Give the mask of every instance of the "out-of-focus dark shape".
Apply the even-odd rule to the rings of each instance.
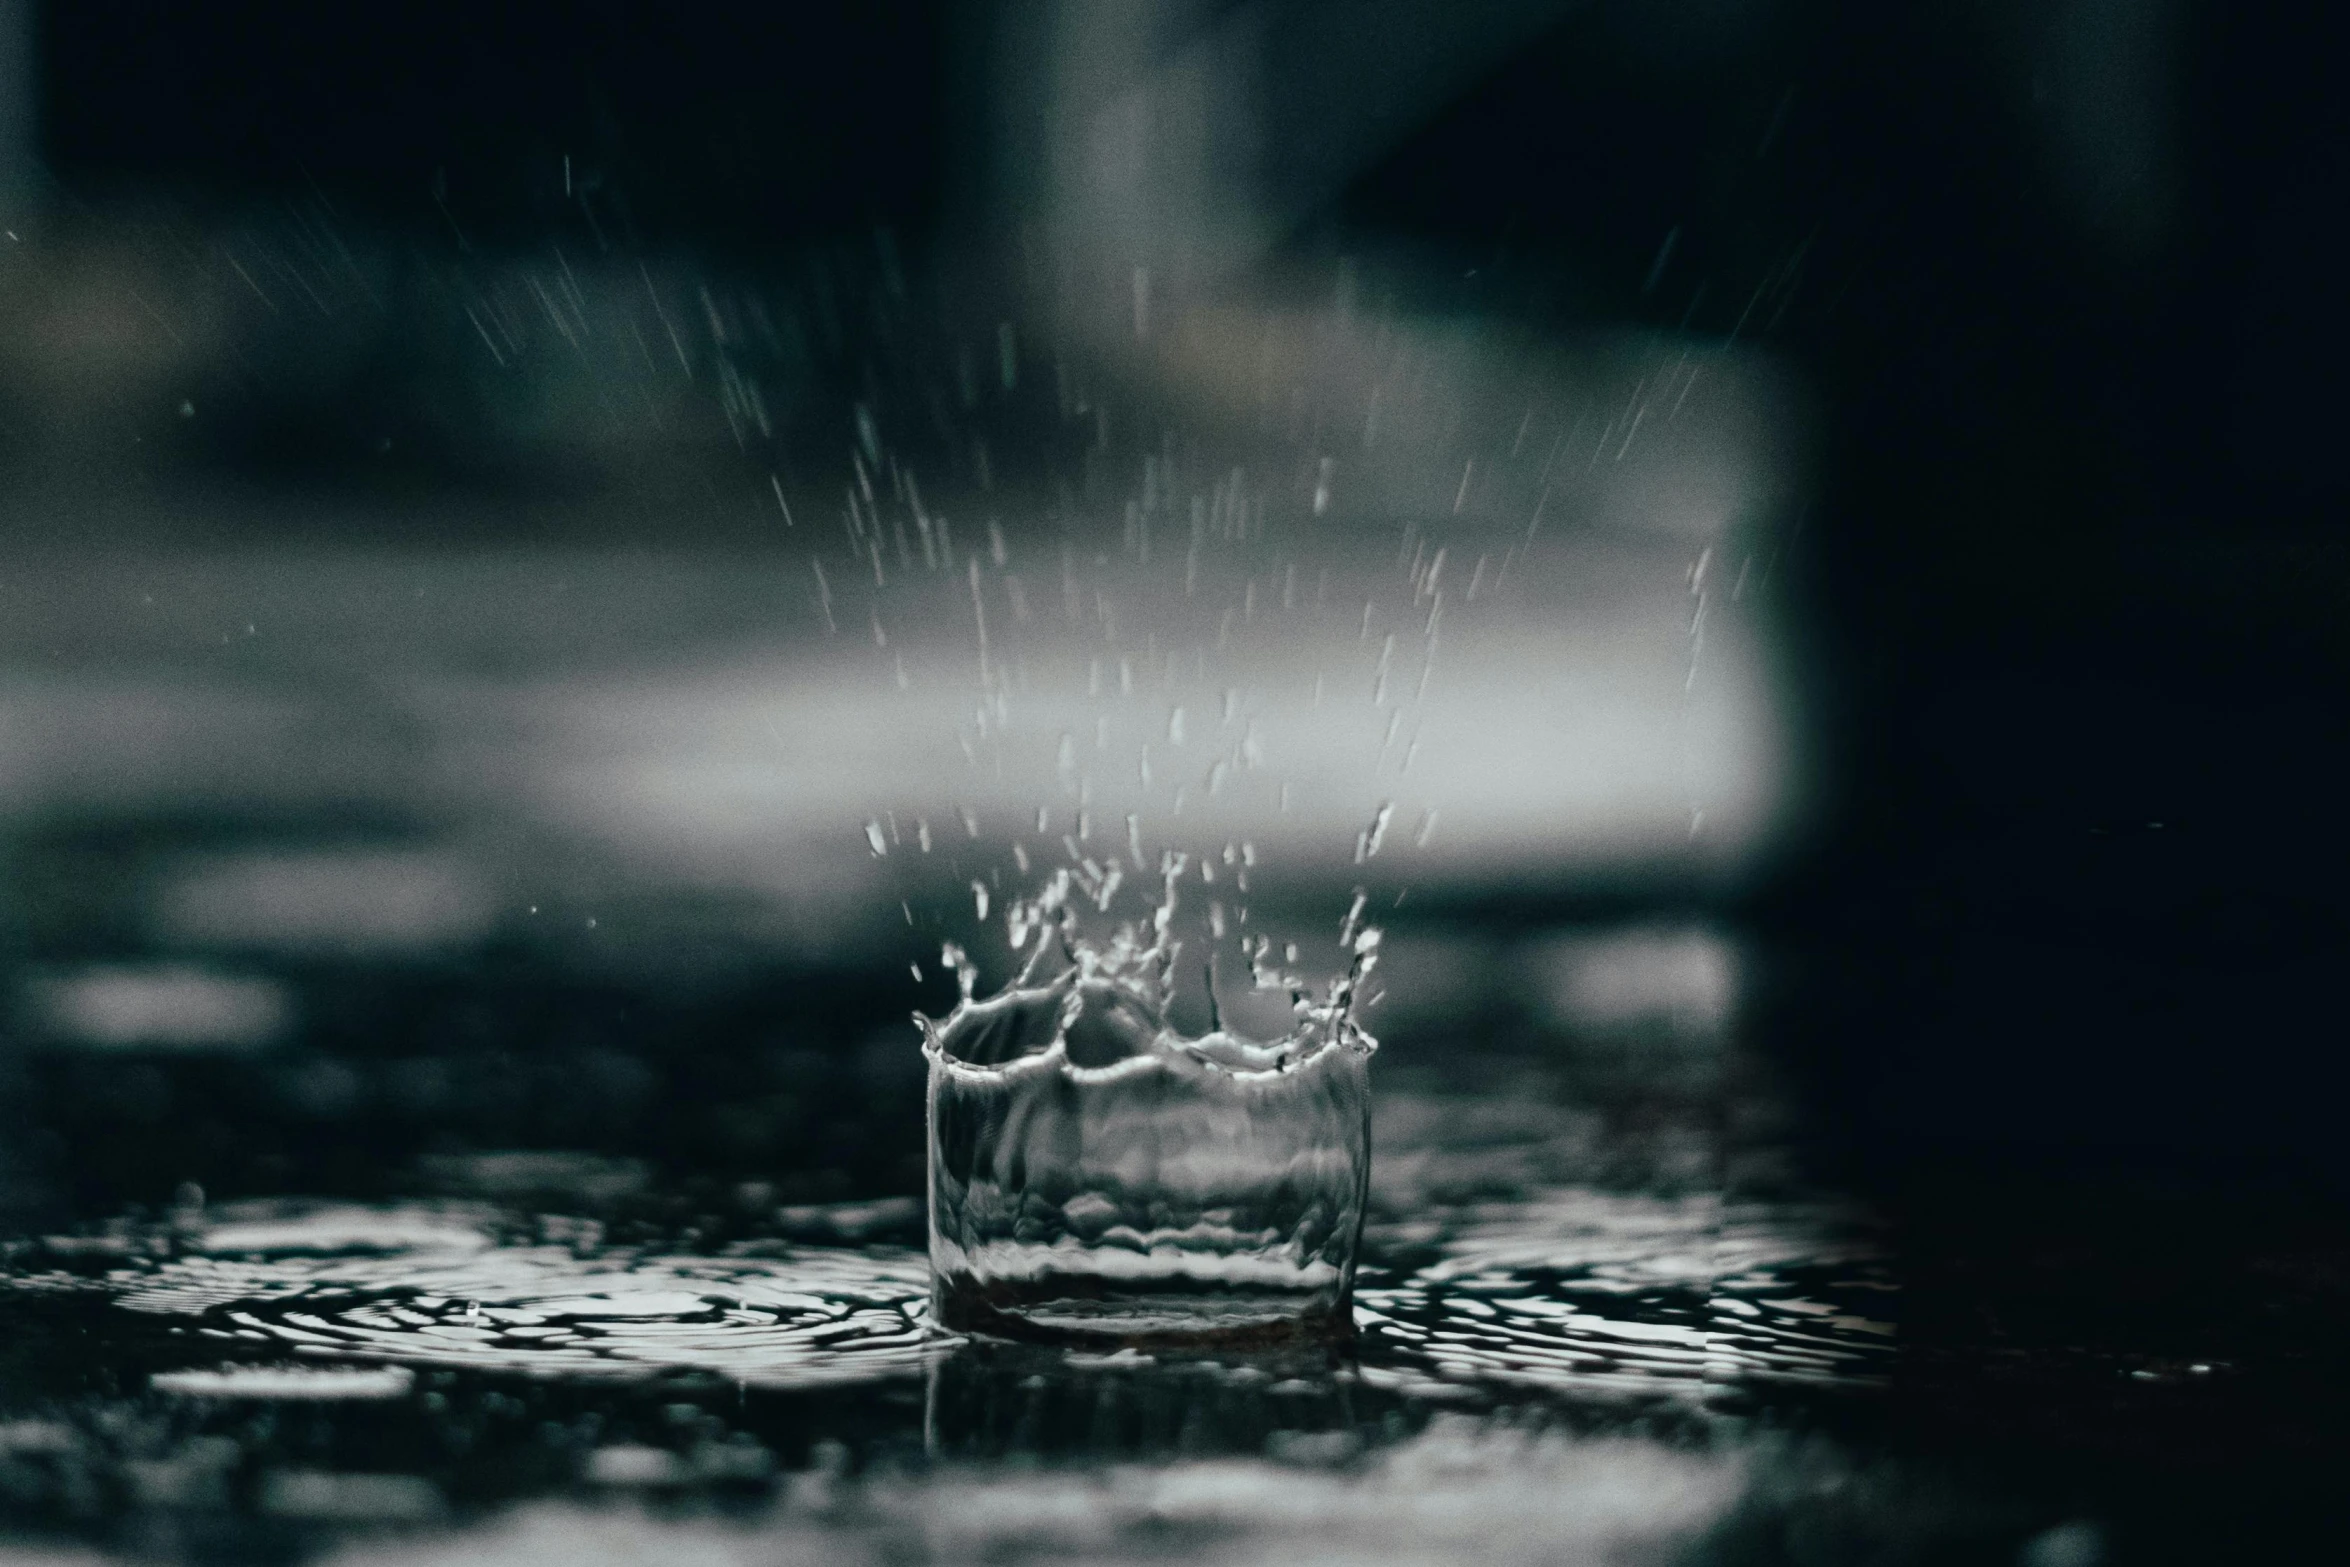
[[[278,1042],[293,1021],[293,1010],[283,985],[262,977],[216,974],[188,966],[157,965],[145,967],[98,967],[34,980],[26,986],[27,1017],[20,1020],[35,1035],[94,1050],[163,1049],[249,1051]]]
[[[38,154],[42,85],[39,78],[35,0],[0,0],[0,243],[21,243],[20,236],[43,204]]]
[[[1072,0],[992,6],[989,178],[977,208],[998,223],[1025,215],[1039,219],[1056,250],[1093,279],[1131,280],[1137,332],[1147,331],[1153,299],[1182,301],[1233,278],[1338,196],[1348,183],[1511,53],[1572,9],[1572,0],[1356,0],[1249,0],[1237,5],[1181,0],[1104,7]]]

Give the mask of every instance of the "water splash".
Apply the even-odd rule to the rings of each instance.
[[[1354,996],[1377,960],[1378,932],[1358,933],[1346,972],[1321,991],[1271,961],[1269,938],[1242,941],[1256,987],[1288,994],[1292,1024],[1280,1040],[1258,1043],[1226,1026],[1209,960],[1209,1028],[1189,1035],[1171,1020],[1181,946],[1173,931],[1188,855],[1166,853],[1148,917],[1123,921],[1097,940],[1080,927],[1080,899],[1108,911],[1117,865],[1065,867],[1006,915],[1015,950],[1028,949],[1019,974],[998,994],[979,1000],[977,965],[951,943],[942,954],[957,975],[961,1000],[943,1020],[916,1014],[928,1059],[933,1317],[943,1325],[1003,1336],[1155,1343],[1286,1342],[1351,1332],[1347,1308],[1369,1186],[1369,1058],[1378,1044],[1354,1022]],[[1221,902],[1210,905],[1210,931],[1224,932]]]
[[[1180,881],[1194,863],[1190,854],[1168,850],[1158,864],[1158,891],[1143,918],[1120,921],[1098,939],[1082,928],[1080,901],[1106,914],[1126,880],[1119,862],[1085,859],[1056,869],[1035,893],[1010,900],[1003,917],[1010,949],[1026,955],[1012,981],[993,997],[978,999],[978,968],[960,944],[946,943],[941,960],[959,977],[960,1001],[943,1019],[915,1014],[927,1054],[973,1066],[999,1066],[1031,1056],[1052,1056],[1084,1068],[1132,1055],[1173,1052],[1231,1070],[1289,1070],[1332,1048],[1368,1057],[1378,1045],[1356,1020],[1357,1001],[1379,960],[1381,932],[1360,922],[1366,898],[1359,890],[1339,933],[1348,966],[1319,989],[1293,969],[1298,948],[1286,945],[1283,964],[1273,963],[1270,936],[1244,938],[1242,947],[1255,991],[1286,994],[1293,1023],[1282,1039],[1263,1042],[1246,1040],[1224,1026],[1212,973],[1208,987],[1211,1026],[1203,1036],[1187,1037],[1171,1023],[1183,944],[1176,934]],[[1254,846],[1226,853],[1227,862],[1254,864]],[[1223,904],[1211,908],[1212,929],[1222,934]],[[1141,846],[1130,822],[1129,849],[1139,863]],[[1198,861],[1204,878],[1213,881],[1213,858]],[[984,919],[989,903],[981,889],[977,907]],[[1106,1027],[1118,1038],[1117,1048],[1099,1032]]]

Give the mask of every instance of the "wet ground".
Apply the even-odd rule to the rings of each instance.
[[[8,1280],[7,1501],[20,1530],[136,1551],[241,1559],[338,1550],[547,1552],[611,1560],[683,1530],[700,1550],[841,1560],[1284,1556],[1306,1538],[1387,1559],[1445,1559],[1471,1547],[1507,1558],[1680,1545],[1719,1529],[1748,1489],[1759,1454],[1803,1439],[1772,1428],[1806,1405],[1865,1402],[1890,1371],[1900,1289],[1869,1227],[1823,1208],[1555,1187],[1441,1205],[1373,1228],[1352,1347],[1281,1355],[1084,1354],[963,1342],[928,1334],[919,1211],[903,1199],[790,1209],[655,1237],[644,1223],[478,1202],[227,1204],[20,1244]],[[1507,1124],[1475,1129],[1466,1145],[1400,1146],[1422,1178],[1490,1182],[1496,1155],[1543,1156]]]
[[[928,1331],[921,1210],[908,1194],[809,1203],[651,1158],[540,1149],[421,1154],[366,1200],[204,1197],[64,1220],[6,1243],[0,1314],[0,1562],[83,1560],[86,1554],[212,1561],[1357,1561],[2089,1562],[2200,1559],[2229,1542],[2253,1555],[2311,1501],[2345,1361],[2335,1344],[2341,1263],[2288,1215],[2264,1235],[2212,1234],[2222,1208],[2141,1184],[2033,1225],[1989,1188],[1973,1220],[1917,1205],[1901,1224],[1788,1182],[1735,1046],[1684,1015],[1674,1076],[1654,1035],[1631,1073],[1601,1031],[1445,1052],[1406,1026],[1382,1058],[1375,1199],[1350,1346],[1279,1354],[1083,1353],[962,1341]],[[919,1095],[865,1113],[919,1129]],[[1548,963],[1590,933],[1525,943]],[[2084,1254],[2136,1275],[2082,1280]]]

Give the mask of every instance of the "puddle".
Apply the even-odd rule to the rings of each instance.
[[[926,1362],[929,1265],[910,1247],[751,1242],[711,1257],[640,1247],[496,1243],[488,1209],[415,1205],[326,1208],[218,1223],[166,1260],[130,1258],[102,1274],[24,1273],[9,1282],[20,1291],[103,1293],[114,1311],[158,1319],[212,1352],[517,1372],[538,1377],[612,1377],[692,1369],[760,1388],[835,1386],[919,1375]],[[1357,1302],[1359,1375],[1377,1387],[1512,1385],[1569,1394],[1651,1397],[1698,1405],[1727,1388],[1774,1383],[1861,1390],[1880,1383],[1894,1343],[1887,1262],[1846,1220],[1802,1210],[1727,1207],[1710,1195],[1667,1200],[1570,1189],[1465,1210],[1443,1224],[1373,1233]],[[160,1390],[240,1396],[234,1377],[202,1367],[158,1375]],[[1407,1269],[1380,1261],[1407,1239],[1422,1260]],[[302,1391],[263,1391],[258,1367],[242,1397],[301,1397]]]
[[[676,1243],[606,1244],[596,1223],[478,1202],[252,1205],[108,1232],[109,1247],[70,1255],[32,1244],[0,1278],[0,1350],[11,1366],[0,1416],[0,1519],[10,1528],[170,1558],[411,1562],[664,1559],[874,1561],[1743,1560],[1739,1530],[1776,1529],[1864,1471],[1867,1527],[1900,1531],[1945,1515],[1944,1485],[1848,1448],[1881,1415],[1902,1295],[1878,1237],[1837,1208],[1549,1186],[1494,1200],[1430,1206],[1370,1228],[1351,1350],[1085,1352],[945,1339],[927,1333],[928,1262],[915,1248],[854,1238],[905,1234],[903,1202],[794,1209],[782,1234],[696,1252]],[[2063,1520],[2013,1508],[1997,1516],[2003,1554]]]
[[[404,1367],[336,1369],[247,1365],[224,1367],[216,1371],[188,1370],[156,1374],[150,1384],[154,1391],[185,1397],[277,1401],[366,1400],[394,1399],[405,1396],[413,1386],[413,1373]]]
[[[920,1256],[903,1248],[772,1247],[776,1255],[703,1257],[608,1246],[587,1254],[559,1245],[493,1245],[486,1231],[457,1224],[447,1210],[332,1210],[309,1218],[224,1225],[197,1242],[197,1253],[100,1280],[119,1311],[184,1320],[188,1335],[247,1351],[270,1346],[302,1356],[592,1377],[692,1369],[763,1387],[839,1384],[913,1374],[921,1369],[929,1270]]]
[[[1725,1517],[1769,1455],[1740,1419],[1788,1390],[1867,1394],[1890,1359],[1891,1280],[1866,1236],[1838,1214],[1555,1186],[1516,1199],[1429,1209],[1369,1233],[1352,1348],[1085,1353],[933,1336],[925,1255],[858,1236],[906,1233],[903,1201],[780,1211],[783,1233],[706,1250],[607,1242],[598,1223],[474,1201],[347,1204],[260,1203],[108,1229],[103,1249],[26,1246],[0,1281],[0,1342],[18,1367],[0,1414],[0,1479],[17,1499],[0,1517],[120,1542],[163,1528],[226,1550],[354,1560],[627,1559],[630,1509],[661,1508],[660,1551],[822,1560],[1297,1560],[1322,1555],[1405,1561],[1669,1556]]]
[[[1512,1383],[1570,1393],[1703,1403],[1728,1389],[1770,1383],[1856,1389],[1880,1386],[1893,1348],[1892,1281],[1885,1257],[1839,1215],[1801,1210],[1728,1207],[1712,1195],[1665,1199],[1564,1189],[1521,1202],[1473,1210],[1438,1248],[1439,1257],[1401,1277],[1357,1290],[1366,1377],[1426,1375],[1442,1381]]]

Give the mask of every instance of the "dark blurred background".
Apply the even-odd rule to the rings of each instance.
[[[853,8],[528,0],[365,7],[12,3],[0,9],[8,87],[0,377],[11,593],[89,604],[188,551],[397,547],[464,567],[487,551],[766,548],[783,498],[839,489],[864,405],[989,373],[997,314],[1029,323],[1132,266],[1136,314],[1325,297],[1332,267],[1398,308],[1563,345],[1614,332],[1752,356],[1804,410],[1773,653],[1806,763],[1800,803],[1735,875],[1538,873],[1429,889],[1467,919],[1718,916],[1750,942],[1747,1029],[1793,1091],[1805,1166],[1882,1191],[1956,1192],[1993,1177],[2091,1191],[2146,1170],[2210,1193],[2339,1187],[2346,750],[2343,372],[2341,27],[2316,8],[2095,0],[1918,8],[1769,0],[1499,5],[1162,4],[1114,17],[1086,6],[908,0]],[[421,1125],[509,1098],[526,1121],[590,1099],[546,1141],[693,1146],[625,1085],[596,1100],[564,1051],[530,1057],[511,1019],[590,1017],[589,1073],[698,1073],[631,1033],[640,998],[600,965],[565,969],[414,857],[417,949],[470,954],[379,1007],[359,979],[321,981],[362,1033],[408,1015],[424,1035],[496,1034],[486,1055],[399,1067]],[[107,880],[251,830],[396,855],[445,802],[427,779],[115,809],[73,772],[11,818],[11,938],[32,968],[108,956]],[[750,918],[720,897],[672,920],[675,949],[631,939],[655,990],[705,960]],[[36,676],[112,635],[78,609],[51,626],[20,602],[10,659]],[[524,649],[451,622],[436,646],[482,669],[596,657],[555,631]],[[853,984],[822,968],[849,1033],[898,1010],[896,950]],[[672,998],[661,1015],[708,1054],[709,1094],[750,1071],[730,1029]],[[718,987],[710,1018],[799,1008],[773,976]],[[351,1094],[325,1024],[301,1049],[317,1105]],[[1104,186],[1093,134],[1127,124],[1133,167]],[[64,687],[20,711],[43,734],[88,707]],[[588,322],[620,299],[650,300],[633,341]],[[571,364],[520,378],[525,320]],[[1117,360],[1073,307],[1054,341]],[[938,438],[944,468],[993,479],[962,436]],[[50,1082],[41,1114],[107,1116]],[[248,634],[238,585],[213,606],[233,641]],[[669,601],[684,620],[720,613],[681,580]],[[66,1068],[18,1053],[19,1080]],[[132,1146],[87,1168],[143,1169]]]

